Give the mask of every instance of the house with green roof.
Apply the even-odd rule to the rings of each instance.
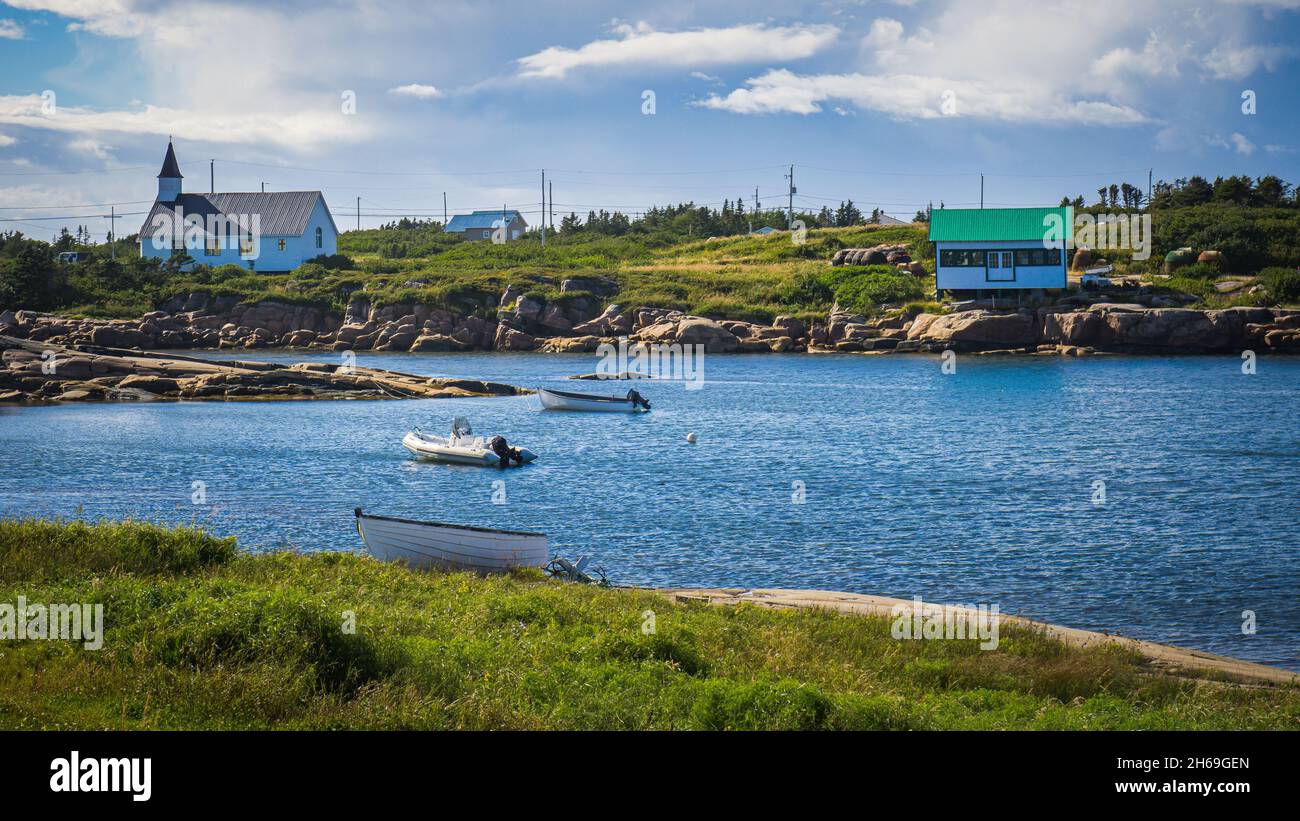
[[[1068,248],[1073,239],[1073,207],[985,209],[941,209],[930,212],[929,239],[935,244],[936,290],[967,292],[1060,289],[1067,288]]]

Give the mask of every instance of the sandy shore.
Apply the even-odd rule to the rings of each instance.
[[[1001,622],[1037,629],[1067,644],[1083,647],[1112,644],[1140,654],[1165,673],[1194,676],[1206,672],[1240,683],[1251,685],[1300,685],[1300,674],[1279,668],[1199,651],[1041,622],[1001,613]],[[719,588],[663,588],[658,593],[680,602],[699,601],[717,605],[734,605],[744,603],[771,608],[818,608],[850,614],[890,617],[898,606],[911,610],[913,602],[909,600],[869,595],[818,590]],[[924,603],[923,615],[961,614],[971,619],[978,613],[973,608]]]

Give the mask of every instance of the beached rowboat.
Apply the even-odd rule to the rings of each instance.
[[[355,508],[357,530],[370,553],[382,561],[404,562],[413,567],[472,571],[482,573],[499,573],[518,567],[543,567],[548,561],[548,539],[544,533],[503,530],[420,521],[364,514],[361,508]]]
[[[634,390],[630,390],[626,396],[601,396],[553,390],[539,387],[537,391],[544,409],[551,410],[560,410],[631,413],[650,410],[650,404]]]

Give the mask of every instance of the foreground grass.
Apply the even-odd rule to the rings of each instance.
[[[0,602],[87,602],[105,605],[104,649],[91,652],[70,641],[0,642],[0,728],[930,729],[1037,728],[1284,728],[1300,724],[1300,689],[1245,689],[1154,673],[1139,658],[1115,649],[1073,649],[1033,631],[1004,628],[1000,648],[987,653],[966,642],[892,640],[887,619],[672,603],[649,591],[592,588],[549,581],[534,573],[488,578],[464,574],[420,574],[352,554],[238,554],[233,540],[132,522],[93,524],[0,520]],[[656,632],[642,632],[651,610]],[[354,613],[355,633],[344,627]]]

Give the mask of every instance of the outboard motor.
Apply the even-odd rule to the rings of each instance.
[[[630,389],[626,397],[626,398],[635,405],[638,405],[648,412],[651,407],[649,402],[634,389]]]
[[[518,465],[523,465],[523,460],[521,452],[517,449],[509,446],[507,440],[503,437],[498,435],[493,437],[489,442],[489,449],[499,457],[498,467],[503,468],[508,467],[512,460]]]

